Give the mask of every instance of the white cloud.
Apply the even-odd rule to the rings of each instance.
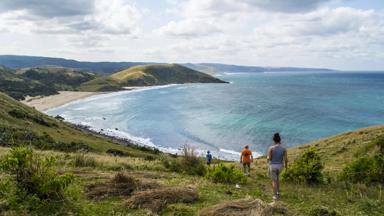
[[[141,11],[133,4],[127,4],[123,2],[125,1],[119,0],[112,1],[108,0],[96,0],[95,5],[95,10],[94,14],[90,18],[91,22],[94,22],[94,25],[99,27],[103,32],[110,33],[132,33],[133,29],[139,18],[141,18]]]
[[[50,0],[35,2],[36,1],[18,0],[14,1],[6,0],[0,3],[0,30],[3,32],[9,31],[24,34],[56,34],[62,37],[67,37],[67,41],[74,47],[78,47],[78,45],[100,46],[105,47],[110,39],[119,34],[132,37],[136,37],[139,30],[137,23],[141,16],[141,11],[131,1],[121,0],[78,0],[62,1]]]
[[[217,33],[221,31],[219,27],[215,24],[214,20],[209,20],[203,19],[205,20],[197,19],[185,19],[187,20],[177,21],[179,22],[172,21],[170,22],[166,25],[156,30],[155,33],[157,32],[163,35],[179,36],[186,37],[192,37],[208,35],[212,36],[212,34]]]
[[[22,47],[16,51],[20,54],[24,48],[26,54],[42,52],[46,51],[50,55],[65,53],[65,57],[96,60],[159,61],[172,62],[213,62],[256,65],[351,68],[367,66],[383,67],[384,57],[382,53],[384,46],[384,12],[377,9],[355,8],[341,0],[182,0],[163,0],[154,2],[134,0],[70,0],[66,1],[52,0],[1,0],[0,5],[0,39],[9,45],[17,35]],[[0,48],[4,52],[20,45],[13,44],[12,48]],[[25,42],[20,39],[30,38]]]
[[[187,52],[194,61],[207,62],[205,57],[209,56],[210,61],[215,60],[230,59],[234,62],[242,62],[246,64],[260,65],[321,66],[329,62],[329,67],[345,64],[352,59],[366,61],[382,58],[381,51],[384,47],[384,40],[380,36],[384,30],[383,11],[357,9],[348,7],[332,7],[318,1],[307,1],[308,5],[302,5],[296,10],[278,9],[288,3],[290,8],[301,1],[273,2],[278,5],[269,5],[265,3],[271,1],[257,1],[207,0],[205,1],[186,1],[182,4],[178,4],[177,8],[181,13],[181,19],[172,21],[158,30],[166,36],[179,37],[180,41],[165,49],[157,49],[157,55],[177,56],[184,60],[188,60]]]

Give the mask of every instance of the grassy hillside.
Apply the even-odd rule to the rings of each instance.
[[[266,174],[265,158],[257,159],[246,182],[241,184],[241,188],[235,188],[234,184],[215,183],[205,177],[189,175],[179,172],[173,172],[164,166],[164,160],[175,160],[166,156],[158,158],[145,157],[141,158],[125,157],[112,157],[108,155],[96,153],[89,153],[83,156],[76,153],[62,153],[55,151],[36,151],[39,155],[56,157],[59,162],[58,166],[62,172],[74,173],[75,183],[70,186],[69,190],[72,195],[69,200],[73,202],[61,205],[57,211],[75,213],[81,215],[151,215],[153,211],[160,215],[197,215],[204,209],[219,204],[229,204],[240,199],[259,199],[267,203],[272,203],[272,192],[269,178]],[[332,180],[326,184],[316,185],[304,185],[284,182],[281,186],[282,200],[273,204],[273,215],[335,215],[357,215],[382,215],[384,212],[382,192],[382,186],[378,185],[346,184],[338,180],[339,172],[334,167],[341,168],[347,164],[336,164],[342,156],[350,155],[363,148],[365,152],[372,151],[372,139],[384,133],[384,126],[363,129],[318,141],[312,144],[322,152],[321,156]],[[180,200],[175,203],[170,202],[158,211],[155,196],[164,197],[159,201],[164,203],[166,198],[159,194],[159,190],[173,197],[182,196],[188,197],[187,191],[180,191],[176,194],[172,194],[173,188],[189,188],[195,188],[198,192],[197,200],[185,202]],[[354,139],[357,134],[356,145],[350,145],[351,151],[341,155],[335,155],[333,151]],[[289,150],[290,163],[307,145]],[[146,202],[144,200],[150,200],[147,208],[136,207],[132,205],[133,200],[137,202]],[[128,190],[131,181],[136,182],[141,188]],[[10,153],[8,148],[0,148],[0,156]],[[233,165],[238,169],[242,169],[239,163],[227,163],[227,165]],[[145,199],[140,201],[135,193],[145,195]],[[115,175],[123,175],[120,180],[116,179]],[[335,143],[335,148],[329,147]],[[251,208],[245,205],[244,209]],[[323,213],[327,210],[332,213]],[[346,158],[347,163],[351,162]]]
[[[52,86],[43,84],[38,81],[30,79],[17,74],[16,75],[14,70],[0,66],[0,92],[4,92],[14,98],[19,99],[24,99],[27,95],[31,96],[46,95],[56,94],[57,90]]]
[[[0,171],[0,214],[9,215],[54,215],[153,215],[152,211],[160,215],[198,215],[201,210],[219,204],[231,202],[241,199],[259,199],[266,203],[272,202],[272,191],[267,173],[265,157],[258,158],[253,165],[250,177],[237,189],[234,184],[216,183],[206,176],[190,175],[188,170],[196,169],[195,165],[197,161],[192,157],[186,157],[187,164],[178,164],[173,162],[184,159],[134,147],[124,147],[102,137],[84,132],[68,124],[46,116],[26,106],[3,94],[0,95],[0,158],[10,154],[10,147],[23,145],[33,147],[37,155],[43,157],[53,157],[56,162],[54,168],[58,170],[58,175],[69,172],[74,178],[65,191],[66,199],[62,202],[46,204],[41,208],[29,209],[24,201],[22,205],[14,200],[15,190],[13,181],[6,181],[13,176]],[[343,168],[358,158],[375,152],[375,140],[380,137],[384,137],[384,126],[375,126],[330,137],[288,149],[289,164],[293,163],[307,148],[317,149],[323,163],[327,182],[319,185],[309,185],[286,182],[281,184],[282,199],[273,205],[273,215],[335,215],[332,213],[324,214],[324,208],[339,215],[383,215],[384,211],[382,189],[382,185],[378,184],[367,185],[346,183],[339,178]],[[227,167],[232,165],[240,171],[242,166],[236,162],[226,162]],[[111,151],[123,153],[121,157],[114,157],[106,153]],[[40,202],[31,200],[32,204]]]
[[[119,87],[134,86],[149,86],[171,84],[194,83],[226,83],[223,81],[218,79],[211,76],[177,64],[157,64],[155,65],[143,65],[131,67],[129,68],[113,74],[111,76],[90,81],[84,84],[82,87],[83,90],[91,90],[110,89],[114,90]]]
[[[94,152],[104,153],[111,149],[113,149],[121,151],[131,155],[146,156],[145,152],[140,151],[135,148],[127,147],[122,146],[100,137],[98,137],[82,131],[69,124],[64,123],[53,118],[47,116],[17,101],[0,92],[0,146],[11,147],[15,146],[30,145],[40,149],[47,149],[65,151],[75,151],[83,149]]]
[[[56,94],[60,91],[76,91],[82,83],[98,78],[95,74],[76,70],[68,68],[54,67],[25,68],[15,70],[4,67],[0,67],[0,91],[5,93],[16,99],[20,100],[25,99],[26,96],[46,96]]]
[[[70,91],[76,90],[78,86],[85,82],[95,79],[97,77],[94,73],[85,72],[69,68],[55,67],[51,66],[51,67],[24,68],[16,70],[17,74],[25,78],[38,81],[43,84],[48,86],[52,86],[58,91]]]

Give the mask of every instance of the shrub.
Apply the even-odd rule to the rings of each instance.
[[[382,136],[380,137],[374,141],[376,147],[379,153],[384,154],[384,136]]]
[[[323,171],[323,167],[320,156],[316,152],[314,149],[308,149],[297,159],[294,162],[290,167],[282,172],[282,180],[300,183],[313,184],[323,183],[324,179],[322,171]]]
[[[328,210],[328,208],[324,207],[316,207],[318,208],[313,208],[309,213],[310,216],[336,216],[338,215],[336,211],[334,210]]]
[[[157,159],[155,157],[151,155],[148,155],[144,157],[144,160],[149,161],[153,161]]]
[[[247,179],[246,178],[241,170],[237,169],[234,165],[226,166],[222,164],[217,165],[219,166],[212,168],[214,169],[209,170],[207,177],[216,183],[224,183],[228,184],[239,183],[245,183]]]
[[[73,181],[73,175],[67,174],[59,175],[54,168],[55,162],[55,157],[45,157],[43,158],[35,154],[31,149],[20,147],[11,150],[9,154],[3,157],[1,163],[1,170],[10,175],[8,181],[3,180],[2,184],[8,185],[7,190],[2,192],[0,195],[6,197],[9,204],[10,208],[17,209],[25,205],[28,210],[34,210],[40,208],[44,208],[49,204],[60,202],[65,200],[64,191],[67,186]]]
[[[384,183],[384,156],[381,154],[376,154],[371,156],[365,156],[357,159],[343,169],[342,177],[345,181],[355,183],[363,183],[367,184],[374,183]]]
[[[191,175],[195,175],[204,176],[206,173],[206,167],[204,161],[196,154],[195,149],[188,146],[184,146],[182,150],[182,152],[183,156],[179,158],[173,158],[167,157],[162,160],[164,167],[172,171],[176,172],[185,173]]]
[[[114,156],[127,156],[128,154],[120,150],[116,149],[109,149],[105,152]]]
[[[13,127],[8,127],[0,125],[0,146],[9,146],[13,147],[22,146],[28,146],[32,145],[38,149],[47,150],[55,150],[67,152],[80,151],[78,150],[90,151],[94,150],[90,146],[85,143],[81,142],[74,142],[66,143],[57,141],[51,136],[45,132],[41,135],[38,134],[29,129]]]
[[[49,127],[57,127],[57,124],[46,121],[42,115],[37,114],[33,115],[23,110],[19,109],[13,109],[9,111],[8,114],[16,118],[30,120],[41,125]]]
[[[96,160],[92,157],[89,156],[84,153],[77,153],[74,158],[73,161],[73,165],[77,167],[96,167],[97,165],[97,164]]]

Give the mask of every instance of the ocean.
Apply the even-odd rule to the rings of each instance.
[[[273,72],[269,73],[222,73],[219,78],[230,82],[230,84],[189,84],[161,86],[131,91],[124,91],[94,96],[67,104],[47,111],[50,116],[60,115],[71,122],[90,126],[93,130],[130,139],[139,144],[158,148],[163,151],[177,153],[182,146],[187,145],[195,147],[202,154],[207,150],[211,151],[214,157],[231,160],[239,160],[239,153],[245,144],[249,144],[255,155],[263,155],[272,143],[272,137],[275,132],[281,133],[283,145],[290,147],[340,133],[360,128],[384,123],[384,73],[362,72],[336,72],[332,73],[304,72]]]

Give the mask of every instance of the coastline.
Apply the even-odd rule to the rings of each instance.
[[[123,90],[107,92],[90,92],[68,91],[60,91],[58,95],[44,96],[30,97],[21,102],[40,111],[45,113],[52,109],[66,105],[76,101],[85,100],[94,96],[98,98],[108,97],[109,94],[118,94],[130,92],[138,92],[147,90],[164,88],[179,85],[181,84],[167,84],[169,85],[147,86],[124,87]],[[158,151],[173,155],[177,155],[181,152],[179,148],[172,148],[164,146],[157,146],[145,138],[132,136],[131,134],[112,128],[95,128],[90,125],[85,125],[80,122],[73,121],[64,117],[66,122],[70,123],[73,127],[93,135],[105,138],[118,144],[155,151]],[[210,150],[216,152],[217,158],[224,161],[235,161],[240,153],[220,148],[216,150]],[[206,149],[198,149],[199,155],[204,155]],[[254,152],[258,157],[260,152]]]
[[[86,98],[92,96],[96,95],[105,94],[105,92],[92,92],[70,91],[59,91],[59,94],[47,96],[45,96],[27,97],[25,100],[21,101],[24,104],[34,108],[37,110],[42,112],[52,108],[58,107],[74,101]]]
[[[37,110],[41,112],[44,112],[54,108],[62,106],[78,100],[84,99],[93,96],[128,91],[139,91],[157,88],[162,88],[170,86],[177,85],[178,84],[170,84],[166,85],[148,86],[143,86],[123,87],[122,90],[106,92],[95,92],[73,91],[59,91],[59,94],[46,96],[27,97],[25,100],[20,101],[20,102]]]

